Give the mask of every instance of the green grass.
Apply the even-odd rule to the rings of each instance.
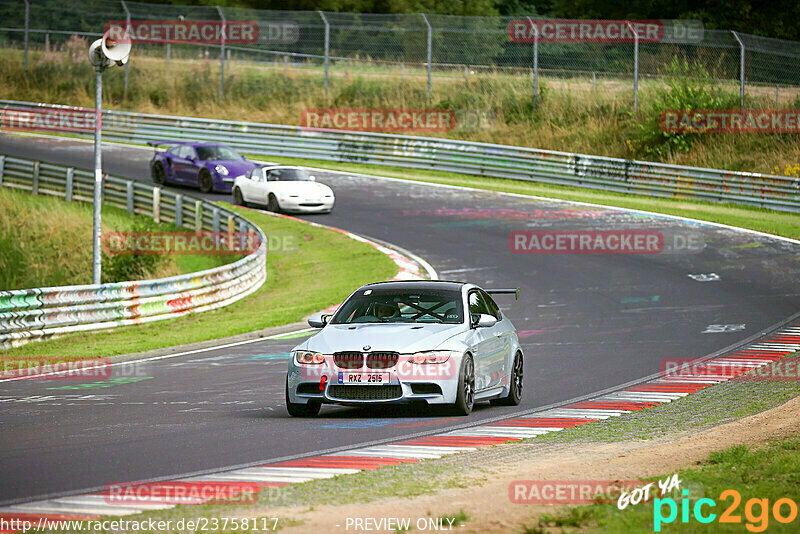
[[[797,504],[800,498],[800,441],[796,436],[788,439],[772,442],[762,447],[750,447],[739,445],[711,453],[708,459],[699,467],[678,471],[682,488],[689,488],[688,502],[689,512],[688,521],[683,524],[681,514],[681,497],[675,497],[678,513],[673,522],[661,524],[661,532],[697,533],[710,532],[762,532],[795,533],[798,529],[798,518],[786,525],[776,521],[772,513],[774,503],[779,499],[789,498]],[[654,502],[629,506],[620,511],[615,504],[597,504],[566,508],[540,517],[538,526],[532,528],[571,527],[581,531],[649,533],[654,531]],[[741,501],[731,514],[740,517],[741,523],[719,523],[721,513],[734,504],[733,497],[721,498],[722,491],[736,490],[741,496]],[[716,502],[716,507],[703,506],[703,514],[716,513],[716,520],[702,525],[693,515],[694,503],[701,498],[708,498]],[[767,513],[758,505],[749,505],[750,499],[768,499]],[[669,516],[669,505],[662,505],[663,517]],[[648,479],[652,481],[664,479],[673,473],[665,473],[660,477]],[[783,505],[782,514],[789,515],[789,505]],[[750,506],[751,516],[746,515]]]
[[[611,418],[539,436],[530,440],[539,443],[612,442],[630,440],[645,440],[658,438],[683,431],[696,431],[765,411],[800,395],[800,383],[796,380],[776,381],[732,380],[697,392],[675,401],[618,417]]]
[[[370,246],[353,240],[340,233],[289,219],[271,216],[257,211],[232,207],[270,235],[290,236],[290,243],[296,243],[296,250],[270,252],[267,257],[267,282],[256,292],[244,299],[223,308],[175,319],[87,334],[72,334],[43,342],[32,343],[0,353],[4,356],[55,356],[73,359],[117,355],[225,337],[298,321],[313,312],[342,301],[357,287],[365,283],[392,278],[398,269],[393,261]]]
[[[467,80],[456,72],[436,72],[430,97],[427,93],[426,77],[384,68],[354,62],[349,75],[345,75],[342,62],[333,64],[327,92],[323,86],[320,66],[283,70],[283,65],[233,61],[226,66],[225,97],[218,96],[218,61],[174,58],[166,69],[163,59],[137,54],[131,58],[128,92],[124,97],[124,69],[110,68],[104,75],[104,106],[109,109],[299,125],[303,110],[325,108],[430,108],[489,114],[488,124],[428,135],[617,157],[634,158],[707,167],[799,176],[800,172],[800,147],[797,134],[692,134],[673,143],[670,149],[658,151],[665,142],[656,120],[663,109],[702,109],[705,102],[691,95],[711,95],[714,108],[739,107],[736,87],[707,80],[697,92],[691,81],[677,98],[664,97],[664,80],[641,80],[638,111],[633,113],[630,80],[611,80],[592,92],[590,79],[562,79],[542,74],[537,104],[532,104],[529,72],[523,69],[513,73],[480,70]],[[85,57],[88,41],[72,38],[68,50],[46,53],[32,49],[27,72],[22,69],[22,51],[0,48],[0,98],[48,102],[93,107],[93,74]],[[749,86],[746,107],[758,109],[776,108],[772,92]],[[779,107],[800,108],[798,92],[787,89]],[[691,65],[686,70],[696,74]]]
[[[376,165],[355,164],[272,156],[260,156],[274,162],[319,167],[348,172],[373,174],[394,178],[476,188],[485,190],[545,197],[571,201],[586,202],[686,217],[750,229],[800,240],[800,218],[797,214],[754,207],[679,199],[666,199],[591,190],[580,188],[514,180],[477,177],[441,171],[424,171]]]
[[[89,203],[75,202],[69,203],[58,198],[47,196],[34,196],[29,193],[4,187],[0,189],[0,289],[5,290],[67,285],[90,284],[92,274],[92,207]],[[232,256],[117,256],[104,256],[104,282],[156,278],[213,268],[235,260]],[[148,217],[131,215],[119,208],[104,206],[102,211],[103,231],[173,231],[175,226],[168,224],[156,224]]]

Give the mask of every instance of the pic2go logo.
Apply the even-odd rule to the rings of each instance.
[[[702,498],[697,500],[691,506],[688,496],[690,491],[683,489],[680,507],[674,498],[654,498],[653,518],[654,532],[661,532],[662,525],[673,523],[677,518],[679,511],[681,515],[681,523],[686,524],[690,523],[690,512],[699,523],[707,524],[716,521],[717,515],[711,511],[717,506],[717,502],[709,498]],[[786,524],[793,522],[797,518],[798,512],[797,505],[791,498],[782,498],[775,501],[770,509],[769,499],[750,498],[744,505],[744,513],[747,521],[746,529],[751,532],[763,532],[769,527],[770,511],[773,518],[779,523]],[[724,502],[731,498],[730,504],[719,517],[718,522],[723,523],[742,524],[742,517],[736,513],[738,508],[742,501],[741,494],[737,490],[729,489],[720,493],[719,499]]]

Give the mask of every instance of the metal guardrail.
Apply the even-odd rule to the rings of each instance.
[[[262,230],[234,212],[199,199],[129,180],[106,176],[103,183],[103,204],[120,207],[132,213],[152,216],[158,222],[173,222],[175,226],[217,232],[241,232],[259,240],[259,249],[235,262],[208,270],[160,279],[101,284],[0,291],[0,348],[9,348],[64,333],[104,329],[167,319],[226,306],[256,291],[266,279],[267,242]],[[29,191],[33,194],[56,196],[69,201],[92,201],[94,177],[91,171],[0,155],[0,186]]]
[[[456,172],[470,175],[530,181],[658,197],[737,203],[800,213],[800,179],[766,174],[719,170],[492,144],[436,138],[333,130],[318,130],[282,125],[108,111],[103,114],[104,140],[141,144],[153,139],[225,141],[241,151],[264,156],[278,156]],[[66,107],[15,101],[0,100],[0,108],[29,109],[44,107]]]

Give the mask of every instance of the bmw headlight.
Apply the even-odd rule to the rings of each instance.
[[[435,350],[433,351],[426,351],[416,352],[411,356],[410,361],[415,364],[438,364],[446,362],[450,357],[453,351],[441,350]]]
[[[228,169],[223,165],[218,163],[215,167],[215,171],[222,176],[227,176],[229,173]]]
[[[324,363],[325,360],[324,355],[318,352],[308,351],[295,351],[294,356],[295,362],[299,364],[310,364],[315,365]]]

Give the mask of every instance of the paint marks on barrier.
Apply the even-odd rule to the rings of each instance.
[[[257,355],[244,358],[247,360],[264,360],[268,361],[279,360],[288,360],[290,357],[290,353],[286,352],[287,353]]]
[[[701,333],[705,334],[710,333],[726,333],[740,331],[745,330],[747,324],[710,324]]]
[[[687,276],[692,279],[699,282],[707,282],[718,281],[722,278],[714,272],[706,274],[688,274]]]
[[[155,378],[151,376],[145,377],[121,377],[98,381],[78,384],[45,388],[49,390],[73,390],[96,389],[101,389],[108,388],[129,383],[133,383]]]

